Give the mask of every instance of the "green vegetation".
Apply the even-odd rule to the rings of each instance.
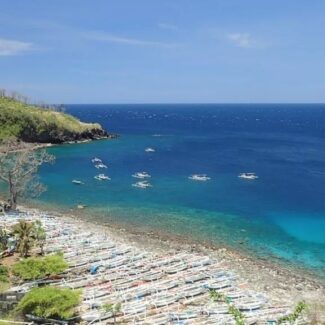
[[[38,220],[34,222],[29,222],[25,220],[21,220],[13,226],[13,233],[16,237],[18,242],[17,245],[17,250],[22,257],[27,257],[31,250],[35,244],[39,245],[41,251],[41,255],[43,255],[43,251],[46,240],[46,234],[45,230],[42,225],[42,223]],[[1,231],[0,236],[1,238]]]
[[[45,230],[42,225],[41,221],[37,220],[34,223],[35,238],[37,243],[39,246],[41,251],[41,255],[44,255],[44,246],[46,242],[46,234]]]
[[[9,282],[9,272],[7,267],[2,265],[0,265],[0,282],[4,282],[5,283]]]
[[[223,302],[227,300],[226,296],[222,293],[219,292],[214,289],[212,289],[209,291],[210,299],[214,302]]]
[[[30,280],[41,279],[50,276],[56,275],[66,270],[68,266],[61,254],[54,255],[50,255],[45,257],[39,258],[28,258],[21,261],[15,264],[12,269],[14,275],[18,276],[21,280]]]
[[[70,289],[61,289],[54,287],[48,287],[35,288],[28,292],[19,303],[16,309],[17,312],[21,312],[24,314],[31,314],[35,316],[43,318],[63,319],[68,319],[75,316],[76,312],[75,308],[80,302],[81,291],[74,291]]]
[[[209,293],[210,295],[210,299],[214,302],[223,302],[227,304],[228,306],[228,312],[233,316],[236,325],[245,325],[245,317],[243,313],[238,309],[235,306],[231,301],[231,300],[226,297],[227,296],[222,293],[221,293],[214,289],[211,289]]]
[[[2,228],[0,228],[0,250],[3,251],[7,249],[8,239],[7,232]]]
[[[13,233],[14,233],[18,240],[18,243],[17,248],[19,252],[22,257],[27,257],[30,251],[33,246],[36,239],[35,235],[35,231],[34,224],[25,220],[20,220],[18,224],[14,225],[13,229]]]
[[[104,132],[99,124],[83,123],[77,119],[70,115],[60,112],[49,110],[21,102],[12,98],[0,96],[0,140],[1,140],[11,137],[15,137],[21,140],[28,142],[57,143],[73,140],[83,134],[89,133],[97,130],[98,134],[102,135]]]
[[[242,312],[241,312],[232,304],[228,303],[228,307],[229,315],[230,313],[233,317],[235,321],[236,325],[245,325],[245,318]]]
[[[4,292],[9,289],[10,285],[9,280],[9,272],[7,267],[2,265],[0,265],[0,293],[3,292]]]
[[[102,306],[105,311],[105,312],[110,313],[108,312],[112,313],[114,322],[115,325],[116,323],[116,317],[121,310],[121,303],[112,304],[110,303],[106,303]]]
[[[307,308],[307,306],[305,302],[304,301],[300,301],[296,306],[293,312],[290,314],[280,318],[277,322],[277,324],[280,324],[288,322],[291,324],[294,324],[295,322]]]

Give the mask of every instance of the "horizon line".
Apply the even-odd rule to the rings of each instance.
[[[105,103],[101,102],[101,103],[96,102],[92,103],[88,102],[90,103],[65,103],[62,105],[325,105],[325,102],[119,102]]]

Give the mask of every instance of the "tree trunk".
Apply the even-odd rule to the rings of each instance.
[[[16,210],[17,206],[17,193],[13,190],[12,192],[10,189],[10,206],[12,210]]]
[[[41,251],[41,255],[44,255],[44,243],[41,243],[40,246]]]
[[[9,173],[9,183],[10,201],[10,206],[12,210],[16,210],[17,206],[17,191],[15,189],[14,182],[13,184],[11,173]]]

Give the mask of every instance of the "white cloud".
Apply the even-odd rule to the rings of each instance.
[[[114,43],[137,46],[147,46],[168,47],[174,47],[180,44],[172,43],[168,43],[157,41],[151,41],[133,38],[123,37],[103,32],[99,32],[95,31],[93,32],[89,32],[83,33],[84,37],[85,37],[91,40],[98,41]]]
[[[229,40],[236,46],[244,48],[250,48],[256,46],[257,42],[252,37],[249,33],[232,33],[227,35],[228,40]]]
[[[159,28],[169,30],[178,30],[178,26],[172,24],[164,23],[159,23],[158,26]]]
[[[0,56],[8,56],[20,54],[28,51],[32,50],[33,46],[32,43],[23,42],[14,40],[2,39],[0,39]]]

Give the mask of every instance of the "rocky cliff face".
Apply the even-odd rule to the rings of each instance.
[[[116,138],[117,135],[109,133],[101,128],[93,128],[88,130],[80,132],[76,132],[72,131],[55,129],[50,131],[46,131],[39,133],[27,132],[23,132],[21,136],[21,140],[26,142],[41,143],[47,143],[58,144],[70,142],[80,142],[90,140],[107,139],[112,138]]]
[[[51,110],[47,110],[34,105],[26,104],[12,98],[0,97],[0,141],[10,137],[14,137],[25,142],[58,144],[68,142],[74,142],[117,137],[114,135],[110,134],[103,129],[99,123],[86,123],[68,114],[61,112]]]

